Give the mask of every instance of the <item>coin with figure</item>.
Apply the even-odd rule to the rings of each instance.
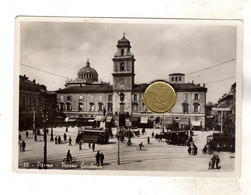
[[[176,99],[176,93],[175,91],[171,85],[163,81],[156,81],[148,86],[145,91],[144,94],[144,101],[146,106],[152,111],[156,113],[165,113],[171,110],[174,105],[175,105]]]

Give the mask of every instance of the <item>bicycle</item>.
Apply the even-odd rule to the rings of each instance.
[[[68,163],[72,163],[76,162],[76,158],[74,157],[72,157],[71,160],[69,160],[66,158],[64,158],[63,162],[67,164]]]
[[[147,147],[143,145],[142,145],[140,150],[140,146],[137,146],[136,149],[138,151],[147,151]]]

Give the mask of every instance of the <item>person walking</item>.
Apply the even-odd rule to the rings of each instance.
[[[72,142],[71,144],[72,141],[72,138],[70,136],[69,141],[69,146],[72,146]]]
[[[34,140],[35,141],[37,141],[37,133],[35,131]]]
[[[215,165],[216,157],[215,153],[211,159],[212,163],[212,169],[214,169]]]
[[[66,142],[67,138],[67,136],[65,132],[63,138],[64,136],[64,142]]]
[[[102,153],[100,153],[100,160],[101,166],[103,166],[104,156],[104,154]]]
[[[29,134],[27,130],[26,131],[26,138],[28,138]]]
[[[82,141],[79,141],[79,150],[82,150]]]
[[[95,143],[93,143],[92,146],[93,151],[95,151]]]
[[[216,165],[216,169],[220,169],[219,162],[220,164],[220,157],[219,159],[218,155],[216,155],[215,160]]]
[[[58,139],[56,135],[55,140],[55,144],[58,144]]]
[[[148,136],[147,140],[147,144],[151,144],[150,141],[150,137]]]
[[[59,136],[58,139],[58,144],[61,144],[61,136]]]
[[[68,127],[66,127],[66,132],[68,132]]]
[[[25,151],[26,144],[24,140],[23,141],[21,144],[22,144],[22,151]]]
[[[191,154],[191,145],[189,145],[188,150],[187,150],[190,156]]]
[[[88,143],[89,146],[89,150],[91,147],[91,143],[89,141],[89,145]]]
[[[154,132],[152,132],[152,138],[154,138]]]
[[[96,165],[99,166],[100,159],[100,155],[99,150],[95,156],[96,158]]]

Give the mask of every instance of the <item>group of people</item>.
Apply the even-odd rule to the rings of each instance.
[[[219,167],[220,160],[219,156],[215,154],[214,154],[210,161],[209,162],[209,169],[215,169],[213,168],[220,169],[221,167],[220,165]]]
[[[99,152],[98,150],[96,156],[95,154],[96,161],[96,165],[99,166],[101,165],[102,167],[104,163],[104,158],[105,160],[104,155],[104,154]]]
[[[88,145],[90,150],[92,148],[93,151],[95,151],[95,145],[97,144],[89,142]],[[82,143],[84,142],[80,141],[79,142],[79,150],[82,150]]]
[[[63,144],[62,139],[60,135],[58,136],[56,136],[54,140],[55,140],[55,144],[62,144],[62,142]],[[63,136],[64,142],[65,144],[67,141],[67,136],[65,132]],[[72,146],[72,139],[73,138],[69,137],[69,146]]]

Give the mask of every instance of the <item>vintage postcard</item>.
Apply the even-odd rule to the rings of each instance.
[[[24,173],[54,173],[132,175],[229,177],[240,176],[241,134],[242,70],[243,21],[233,20],[143,19],[103,18],[22,17],[16,17],[15,47],[14,125],[13,134],[13,171]],[[163,81],[172,86],[175,91],[175,103],[171,110],[163,114],[156,113],[147,107],[144,97],[145,91],[149,85],[156,81]]]

